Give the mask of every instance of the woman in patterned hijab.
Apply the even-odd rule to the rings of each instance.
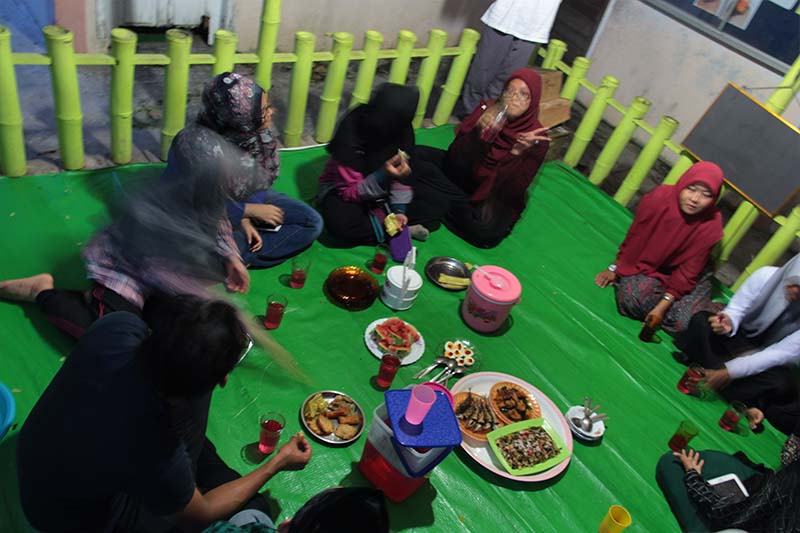
[[[226,72],[218,75],[206,84],[202,96],[203,108],[198,115],[196,123],[178,134],[170,151],[170,163],[175,162],[181,176],[193,175],[194,162],[199,157],[226,157],[228,170],[220,183],[227,198],[227,227],[220,231],[221,240],[231,242],[245,266],[258,268],[276,265],[309,246],[322,231],[322,219],[315,210],[303,202],[271,189],[279,174],[279,157],[276,140],[271,128],[272,109],[269,105],[267,93],[254,81],[235,73]]]

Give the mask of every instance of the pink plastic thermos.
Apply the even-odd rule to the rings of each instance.
[[[463,319],[468,326],[477,331],[486,333],[495,331],[501,327],[508,317],[513,306],[519,302],[521,293],[521,285],[518,279],[509,271],[497,266],[482,266],[472,272],[470,285],[461,307],[461,312]]]

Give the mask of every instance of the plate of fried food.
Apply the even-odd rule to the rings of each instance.
[[[477,372],[464,377],[451,388],[455,402],[455,412],[464,437],[461,446],[470,457],[486,469],[500,476],[523,482],[539,482],[558,476],[568,466],[573,448],[573,438],[567,422],[558,408],[545,394],[529,383],[512,375],[495,372]],[[562,442],[566,458],[546,469],[525,476],[509,470],[492,450],[489,440],[491,433],[510,425],[539,419],[543,419]]]
[[[334,445],[345,445],[353,442],[359,438],[364,428],[364,416],[363,411],[356,401],[344,393],[331,390],[326,390],[312,394],[304,401],[300,411],[301,420],[304,426],[314,438],[322,442]]]
[[[500,421],[507,425],[527,420],[535,419],[541,417],[541,409],[536,400],[530,392],[518,384],[511,382],[499,382],[494,384],[490,390],[490,404],[493,411]]]

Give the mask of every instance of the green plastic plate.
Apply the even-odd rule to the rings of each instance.
[[[571,453],[558,434],[546,420],[542,418],[523,421],[500,428],[490,432],[487,436],[488,441],[493,452],[508,472],[515,475],[526,475],[535,474],[549,469],[557,465],[569,457]],[[556,456],[541,463],[528,467],[517,469],[511,468],[498,446],[497,441],[501,437],[534,427],[541,427],[548,434],[560,451]]]

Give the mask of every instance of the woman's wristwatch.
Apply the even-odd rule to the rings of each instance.
[[[617,265],[612,263],[612,264],[607,267],[607,270],[613,273],[615,273],[618,267],[617,266]]]
[[[671,302],[675,300],[674,296],[671,295],[667,293],[665,293],[662,298],[662,300],[669,302]]]

